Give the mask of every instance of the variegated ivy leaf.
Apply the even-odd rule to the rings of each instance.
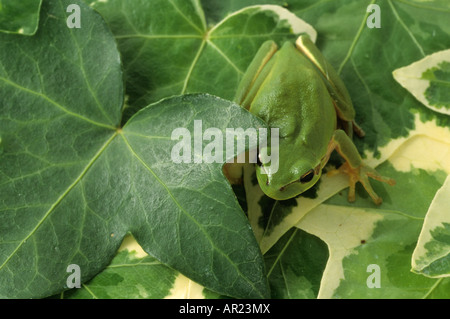
[[[450,216],[449,212],[450,204],[450,174],[444,184],[436,194],[426,216],[425,221],[419,239],[418,243],[414,251],[412,262],[412,268],[414,272],[420,273],[430,277],[446,277],[450,276]]]
[[[359,207],[347,207],[339,205],[324,204],[318,207],[311,212],[299,223],[298,227],[319,237],[328,244],[330,255],[322,280],[318,298],[367,298],[371,299],[380,298],[384,299],[413,298],[448,298],[450,294],[450,279],[434,279],[415,274],[410,271],[409,263],[414,245],[423,220],[394,211]]]
[[[331,198],[304,214],[297,226],[302,229],[320,238],[327,243],[330,251],[330,257],[323,276],[319,293],[319,298],[357,298],[363,296],[367,298],[450,298],[450,280],[446,278],[429,278],[410,272],[411,257],[416,246],[421,246],[420,238],[431,239],[424,235],[418,236],[424,224],[437,225],[440,221],[445,226],[443,218],[427,211],[432,210],[434,198],[439,195],[441,187],[450,172],[450,128],[439,127],[434,121],[423,123],[416,115],[415,128],[408,137],[394,140],[379,150],[388,161],[376,167],[382,174],[393,177],[397,181],[397,185],[382,192],[382,188],[376,188],[385,201],[381,207],[374,207],[362,198],[364,191],[360,192],[356,202],[349,205],[346,201],[346,191]],[[436,254],[430,254],[422,261],[431,263],[433,258],[443,257],[431,266],[441,266],[441,271],[445,272],[445,243],[448,250],[448,240],[445,234],[445,227],[440,227],[434,234],[438,241],[431,240],[429,246],[424,247]],[[445,215],[449,206],[439,201],[440,214]],[[375,161],[370,155],[366,159],[370,164]],[[438,267],[429,267],[428,271],[437,271]],[[301,208],[295,207],[292,214]]]
[[[436,193],[450,173],[450,129],[438,126],[434,121],[422,122],[419,116],[415,116],[415,128],[407,137],[396,139],[380,149],[381,156],[377,159],[367,153],[365,160],[382,174],[396,179],[397,185],[393,188],[374,183],[374,189],[385,199],[380,207],[374,206],[361,187],[357,192],[357,201],[351,204],[347,202],[347,181],[345,176],[337,175],[331,177],[324,175],[318,187],[310,194],[286,201],[276,201],[266,198],[252,181],[252,172],[248,170],[246,175],[249,215],[251,223],[263,251],[268,253],[295,224],[301,229],[318,237],[328,245],[330,256],[324,272],[318,298],[358,298],[362,296],[373,298],[423,298],[450,298],[450,280],[441,278],[437,279],[425,278],[410,271],[411,257],[423,224],[425,216]],[[380,280],[382,289],[374,289],[367,286],[366,280],[372,274],[366,270],[371,265],[378,265],[381,276]],[[448,239],[444,238],[445,233],[440,232],[441,245],[439,253],[445,251],[443,244],[448,243]],[[441,214],[447,214],[448,205],[441,204]],[[435,220],[432,214],[426,219]]]
[[[202,299],[206,297],[213,298],[219,295],[209,291],[205,288],[189,279],[178,272],[166,266],[147,254],[132,236],[128,235],[124,240],[117,254],[109,265],[98,275],[88,282],[84,284],[79,288],[75,288],[62,293],[54,298],[71,299],[153,299]]]
[[[399,83],[427,107],[437,112],[450,115],[450,49],[437,52],[427,56],[424,58],[407,66],[394,70],[393,75],[396,81]]]

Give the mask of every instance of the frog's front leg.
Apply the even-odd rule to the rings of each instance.
[[[328,147],[329,153],[334,149],[347,161],[338,169],[349,176],[349,189],[348,200],[352,203],[355,199],[355,186],[357,182],[361,183],[373,200],[375,204],[380,205],[382,202],[382,198],[377,195],[370,184],[369,177],[379,181],[384,182],[390,185],[395,185],[395,180],[382,176],[374,169],[368,166],[364,163],[353,142],[345,132],[341,130],[336,130]]]

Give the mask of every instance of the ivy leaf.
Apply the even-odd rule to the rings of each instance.
[[[318,298],[357,298],[380,299],[429,298],[448,298],[449,280],[432,279],[410,272],[410,264],[411,256],[423,220],[414,218],[393,212],[364,208],[325,204],[318,207],[307,215],[299,224],[299,228],[312,233],[326,242],[330,250],[330,257],[324,272]]]
[[[203,297],[203,287],[190,281],[185,277],[176,271],[168,267],[146,253],[139,245],[132,236],[128,235],[125,238],[118,252],[109,265],[98,275],[88,282],[84,284],[79,288],[75,288],[64,292],[58,296],[53,298],[74,299],[158,299],[179,297],[198,298]],[[180,295],[184,288],[189,294]]]
[[[116,255],[105,269],[91,280],[80,287],[68,290],[59,295],[54,296],[51,298],[72,299],[187,299],[217,298],[221,296],[214,293],[160,262],[147,254],[131,235],[127,235],[124,240]]]
[[[393,177],[401,187],[394,187],[387,192],[377,188],[385,200],[380,207],[375,207],[366,201],[363,189],[359,193],[359,197],[355,203],[348,205],[345,192],[339,193],[307,213],[299,222],[298,227],[324,240],[330,246],[330,257],[322,281],[319,297],[328,298],[357,298],[362,295],[371,298],[448,298],[450,281],[446,278],[428,278],[411,272],[411,261],[415,248],[421,246],[421,228],[428,229],[429,221],[435,225],[440,222],[435,213],[430,214],[429,210],[437,193],[444,183],[450,171],[450,167],[447,155],[450,151],[450,130],[430,122],[422,123],[417,117],[416,128],[407,139],[397,140],[401,144],[391,148],[396,151],[390,155],[387,160],[377,168],[381,174]],[[372,271],[377,271],[380,288],[373,284]],[[448,242],[443,238],[442,245]],[[317,226],[320,219],[321,225]]]
[[[280,44],[287,39],[295,39],[298,34],[307,32],[314,41],[317,33],[311,26],[284,8],[272,5],[248,7],[229,15],[212,27],[207,27],[201,4],[198,0],[191,1],[177,0],[133,0],[125,2],[120,0],[98,1],[90,0],[91,6],[100,12],[109,25],[117,40],[124,63],[124,68],[127,82],[128,108],[127,114],[131,114],[150,103],[171,95],[204,92],[231,100],[242,76],[257,50],[265,40],[272,39]]]
[[[131,232],[143,249],[157,259],[214,291],[228,296],[253,298],[269,296],[263,260],[248,222],[222,171],[222,163],[174,163],[170,152],[177,142],[170,135],[177,127],[193,132],[195,120],[201,120],[204,128],[213,127],[223,132],[228,128],[264,128],[265,124],[236,104],[208,95],[193,95],[170,98],[145,108],[120,127],[124,95],[121,63],[114,39],[100,16],[89,7],[79,2],[84,27],[70,30],[66,25],[66,8],[75,1],[48,0],[43,3],[40,28],[34,37],[0,34],[0,85],[2,93],[0,108],[0,133],[3,149],[0,160],[0,296],[11,298],[38,298],[55,294],[66,288],[69,264],[80,266],[82,283],[87,281],[109,264],[127,233]],[[204,156],[194,148],[193,158]],[[200,151],[208,144],[201,140]],[[226,154],[232,158],[237,154]]]
[[[33,35],[37,30],[39,22],[39,14],[42,0],[23,0],[19,1],[13,0],[2,0],[0,3],[0,31],[8,33],[15,33],[27,35]]]
[[[450,206],[450,176],[448,176],[444,184],[437,192],[428,210],[420,236],[412,257],[412,268],[414,272],[420,273],[430,277],[446,277],[450,276],[449,257],[450,259],[450,216],[448,216],[448,209]]]
[[[129,247],[127,236],[119,251],[108,266],[98,275],[91,280],[80,287],[69,290],[56,297],[67,299],[160,299],[169,296],[175,280],[179,273],[163,264],[154,258],[140,251],[138,252]]]
[[[434,111],[445,114],[450,115],[450,66],[450,49],[437,52],[407,66],[394,70],[393,75],[395,79],[421,102],[426,106]]]
[[[316,298],[318,294],[323,273],[329,256],[327,247],[325,243],[315,236],[309,234],[298,228],[294,228],[289,231],[265,254],[266,266],[268,273],[269,282],[271,286],[271,297],[279,299],[309,299]]]

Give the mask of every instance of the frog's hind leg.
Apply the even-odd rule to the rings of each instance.
[[[247,69],[239,85],[234,101],[243,107],[249,110],[249,101],[252,101],[253,95],[257,92],[252,92],[252,88],[258,80],[258,78],[265,78],[260,74],[264,71],[266,65],[270,62],[272,57],[277,51],[278,47],[274,41],[269,40],[264,42],[258,51],[250,64]]]
[[[338,117],[338,121],[340,125],[339,129],[340,128],[345,131],[350,138],[352,138],[354,132],[359,138],[361,138],[365,136],[365,132],[364,131],[354,120],[350,121],[343,120],[339,118]]]
[[[302,35],[297,39],[296,44],[297,49],[305,55],[313,65],[314,65],[321,75],[335,106],[337,114],[339,118],[348,121],[353,121],[355,117],[355,111],[348,91],[338,73],[333,67],[325,58],[320,51],[310,39],[308,36]]]
[[[331,65],[327,61],[320,51],[309,38],[308,36],[302,35],[297,39],[296,44],[297,49],[301,51],[313,64],[320,72],[329,93],[332,99],[341,128],[346,132],[348,136],[352,137],[353,132],[359,137],[363,137],[365,134],[363,130],[355,121],[355,112],[349,93],[339,75]]]
[[[345,116],[341,117],[342,116],[340,113],[335,101],[333,101],[333,103],[335,107],[337,118],[338,129],[341,129],[346,132],[349,137],[352,138],[354,133],[359,137],[361,138],[365,136],[365,133],[363,129],[357,124],[355,120],[350,120],[345,118]]]
[[[355,121],[354,119],[351,123],[352,123],[353,131],[357,136],[361,138],[365,136],[365,132],[364,131]]]

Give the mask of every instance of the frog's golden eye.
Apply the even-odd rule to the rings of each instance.
[[[299,181],[302,183],[306,183],[310,182],[313,178],[315,174],[313,169],[310,169],[309,171],[302,176],[301,176]]]

